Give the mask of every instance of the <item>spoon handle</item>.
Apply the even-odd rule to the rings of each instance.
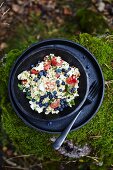
[[[65,129],[61,134],[56,140],[53,144],[53,148],[56,150],[58,150],[64,141],[71,129],[74,123],[77,119],[81,112],[80,110],[77,115],[75,117],[71,122]]]

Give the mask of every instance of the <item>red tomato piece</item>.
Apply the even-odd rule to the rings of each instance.
[[[44,66],[44,70],[46,70],[50,69],[51,65],[50,66],[50,62],[46,63]]]
[[[76,76],[72,75],[72,76],[67,78],[66,81],[67,84],[72,84],[77,83],[77,81]]]
[[[73,83],[77,83],[77,80],[75,75],[72,75],[72,77]]]
[[[22,80],[21,82],[24,86],[27,82],[27,80]]]
[[[31,74],[38,74],[38,71],[34,69],[32,69],[31,72]]]
[[[51,60],[51,64],[54,66],[61,66],[63,62],[63,60],[62,60],[59,62],[57,62],[57,58],[55,57],[54,56]]]
[[[50,104],[50,107],[54,109],[55,108],[57,108],[60,104],[60,99],[57,99],[56,101]]]
[[[73,83],[72,78],[73,77],[68,77],[66,80],[67,85],[68,84],[72,84]]]
[[[57,66],[62,66],[63,60],[62,60],[58,63],[57,61]]]
[[[51,64],[54,66],[58,65],[57,64],[56,57],[53,57],[51,60]]]
[[[54,75],[58,78],[60,77],[60,74],[58,74]]]

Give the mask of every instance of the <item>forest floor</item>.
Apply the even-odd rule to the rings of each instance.
[[[73,0],[67,0],[63,1],[57,0],[43,0],[39,1],[31,0],[33,1],[23,0],[7,0],[9,1],[5,1],[1,2],[0,7],[0,50],[3,55],[6,49],[11,50],[9,49],[15,48],[15,43],[13,43],[13,39],[17,39],[18,42],[19,34],[18,36],[20,27],[20,24],[24,32],[24,37],[25,39],[27,34],[32,28],[34,36],[38,39],[36,40],[43,39],[48,35],[59,32],[59,30],[63,32],[64,31],[68,32],[66,33],[75,35],[80,33],[83,32],[91,33],[92,34],[103,33],[103,31],[108,32],[113,29],[113,2],[109,0],[99,1],[101,0],[86,0],[88,1],[78,0],[77,2]],[[89,29],[85,28],[87,23],[85,20],[82,25],[81,21],[82,22],[80,17],[78,17],[79,21],[78,23],[77,18],[79,9],[83,9],[90,10],[90,12],[93,12],[98,15],[98,19],[101,15],[102,16],[106,24],[106,26],[105,24],[106,30],[104,28],[99,31],[98,28],[98,20],[97,22],[92,20],[93,16],[92,15],[92,19],[90,18],[92,26],[93,24],[93,30],[91,24]],[[37,28],[35,24],[39,24],[38,30],[36,30]],[[86,11],[83,12],[86,14]],[[101,23],[100,21],[99,26]],[[12,46],[10,44],[11,42]],[[26,35],[25,33],[26,30]]]

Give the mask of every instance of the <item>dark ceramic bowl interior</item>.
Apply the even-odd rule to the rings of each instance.
[[[14,100],[16,104],[23,113],[31,117],[35,117],[36,119],[51,120],[61,119],[65,117],[69,116],[73,114],[79,110],[81,108],[85,101],[87,96],[89,87],[88,82],[88,78],[85,69],[82,64],[77,58],[76,56],[65,50],[57,48],[49,48],[45,47],[47,48],[43,48],[30,55],[28,55],[21,60],[16,64],[16,67],[14,66],[12,73],[11,77],[10,75],[11,83],[11,92]],[[62,112],[59,112],[59,114],[53,114],[45,115],[45,113],[41,113],[39,114],[38,112],[34,111],[30,108],[29,101],[26,97],[25,93],[19,90],[18,85],[19,82],[17,78],[18,74],[25,70],[30,70],[31,63],[32,64],[36,65],[38,61],[42,61],[46,55],[50,54],[51,52],[57,56],[61,56],[62,59],[66,61],[71,65],[69,66],[76,66],[79,70],[81,75],[79,79],[79,90],[78,88],[79,97],[75,98],[75,104],[73,107],[69,107],[65,108]]]

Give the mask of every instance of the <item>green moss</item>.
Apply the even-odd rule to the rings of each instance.
[[[83,8],[81,10],[80,8],[77,12],[76,17],[79,24],[80,29],[82,32],[93,33],[101,33],[99,34],[105,33],[106,30],[107,32],[108,26],[105,20],[102,15],[100,15],[96,13],[91,10],[90,10]]]
[[[2,96],[1,106],[3,111],[2,119],[2,123],[4,128],[9,136],[16,146],[18,150],[20,150],[24,153],[30,153],[39,155],[41,157],[45,156],[51,158],[60,159],[58,158],[62,158],[57,155],[57,152],[53,151],[51,145],[50,138],[52,135],[44,133],[39,132],[26,126],[17,116],[14,112],[7,98],[7,87],[8,77],[10,70],[11,66],[15,60],[20,54],[23,50],[13,50],[7,54],[6,63],[5,65],[1,65],[0,70],[0,79],[2,82],[1,89],[0,89]],[[91,145],[91,146],[95,152],[101,159],[106,161],[107,159],[112,160],[113,154],[113,98],[113,83],[111,83],[107,89],[106,87],[104,101],[99,111],[95,117],[86,125],[82,128],[74,132],[72,132],[68,135],[68,139],[73,139],[76,143],[83,144],[87,143]],[[77,37],[72,37],[73,41],[77,42],[89,49],[94,55],[97,59],[102,68],[104,74],[105,80],[113,80],[113,69],[111,63],[113,59],[113,50],[112,43],[105,38],[93,37],[87,34],[82,34]]]

